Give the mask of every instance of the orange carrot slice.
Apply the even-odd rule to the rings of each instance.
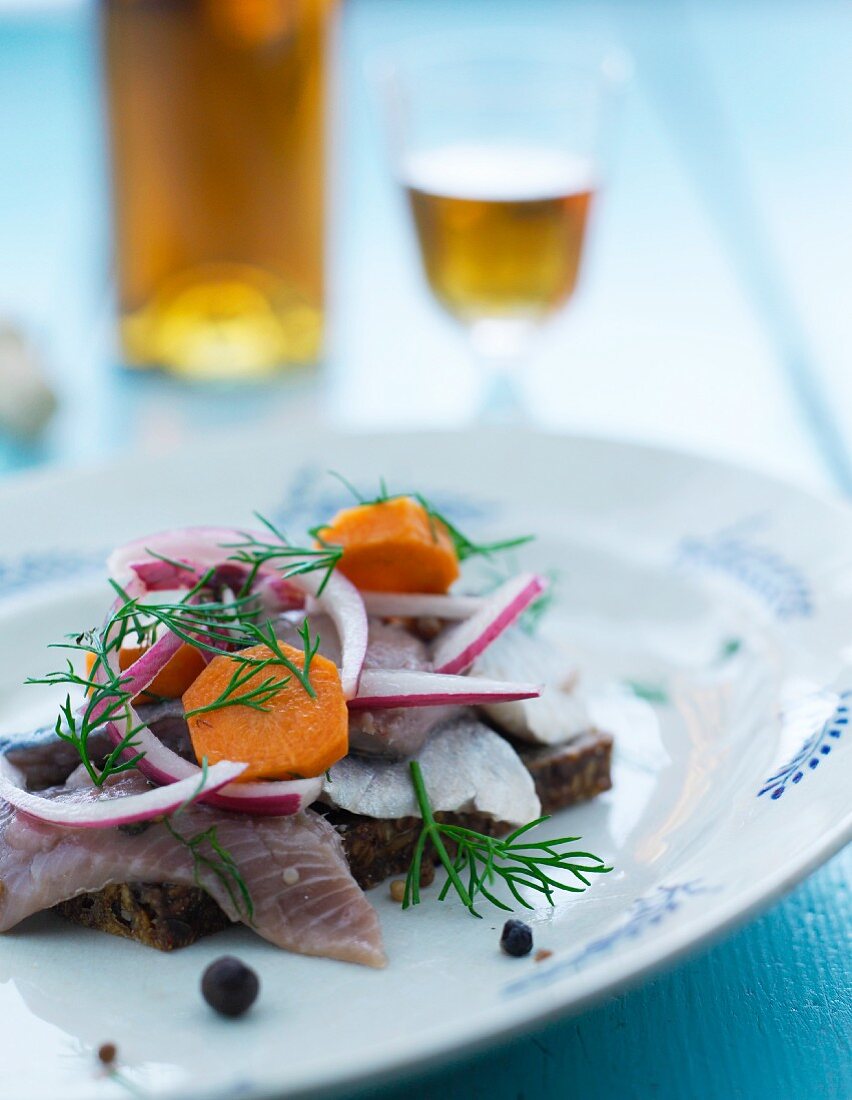
[[[357,506],[340,511],[319,534],[322,541],[342,547],[344,552],[337,568],[357,587],[363,590],[408,593],[445,593],[459,575],[459,565],[453,542],[444,524],[428,514],[422,504],[410,497],[400,497],[381,502]]]
[[[308,678],[316,697],[312,698],[297,679],[278,661],[252,673],[230,654],[215,657],[182,696],[192,743],[199,762],[205,756],[210,764],[223,760],[248,763],[248,768],[239,776],[239,780],[307,778],[320,775],[348,752],[348,712],[336,664],[317,654],[309,664]],[[210,706],[222,698],[239,669],[249,672],[232,698],[239,699],[273,676],[277,681],[291,675],[289,683],[263,702],[263,711],[238,702],[193,714],[196,709]],[[276,655],[266,646],[260,645],[241,651],[240,656],[259,660],[274,659]],[[281,642],[280,649],[297,668],[304,669],[304,652]]]
[[[139,694],[133,701],[133,705],[154,702],[159,698],[178,699],[205,667],[205,662],[199,651],[187,644],[183,644],[156,676],[147,689]],[[141,657],[145,647],[133,646],[123,646],[119,651],[119,668],[123,671]],[[86,657],[87,672],[91,673],[94,663],[94,655],[90,653]]]

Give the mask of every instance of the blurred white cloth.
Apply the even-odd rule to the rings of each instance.
[[[20,330],[7,323],[0,326],[0,429],[25,438],[32,437],[40,433],[52,417],[57,406],[57,396],[45,376],[40,358],[33,345]]]

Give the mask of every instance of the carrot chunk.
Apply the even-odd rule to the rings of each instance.
[[[211,765],[225,759],[249,764],[238,780],[306,778],[320,775],[348,752],[348,712],[336,664],[317,654],[309,664],[308,679],[316,697],[312,697],[267,646],[260,645],[241,651],[238,657],[273,662],[255,671],[232,655],[216,656],[182,695],[194,751],[199,761],[205,756]],[[254,695],[263,709],[257,709],[240,700],[261,688],[265,681],[285,679],[289,675],[289,682],[265,697]],[[298,669],[304,669],[304,651],[281,643],[281,650]],[[241,674],[239,686],[228,695],[237,673]],[[233,702],[219,705],[227,696]]]
[[[445,593],[459,575],[459,565],[453,542],[445,526],[412,497],[400,497],[385,501],[357,506],[340,511],[328,525],[318,533],[323,541],[343,548],[343,555],[337,568],[360,589],[404,593]]]
[[[205,667],[205,661],[197,649],[184,643],[155,677],[148,689],[142,692],[132,701],[134,705],[155,702],[159,698],[178,699]],[[124,671],[144,654],[144,647],[134,646],[122,646],[118,653],[120,670]],[[88,653],[86,659],[87,670],[90,674],[94,664],[94,654]]]

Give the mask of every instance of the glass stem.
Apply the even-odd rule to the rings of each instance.
[[[531,338],[535,327],[533,322],[523,319],[494,319],[477,320],[469,328],[469,337],[473,354],[478,364],[481,379],[478,418],[483,423],[518,424],[529,418],[520,372],[527,357]]]

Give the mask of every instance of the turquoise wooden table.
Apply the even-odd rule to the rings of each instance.
[[[161,379],[123,377],[110,356],[106,209],[91,8],[82,3],[0,5],[0,131],[4,151],[0,185],[0,315],[18,320],[36,337],[64,403],[45,439],[27,446],[0,439],[0,472],[44,463],[101,460],[128,444],[146,449],[246,421],[281,432],[294,418],[321,417],[355,428],[463,424],[474,401],[474,386],[458,336],[439,316],[420,285],[405,224],[382,158],[364,67],[366,57],[429,30],[500,20],[540,24],[542,31],[601,32],[624,43],[634,55],[637,75],[624,106],[618,153],[590,250],[583,292],[531,365],[526,384],[533,416],[546,426],[664,442],[768,469],[824,492],[852,489],[846,438],[852,439],[852,202],[852,82],[852,7],[847,3],[579,3],[538,0],[350,0],[343,10],[333,272],[334,321],[330,359],[314,382],[237,393],[192,390]],[[852,1093],[852,851],[843,852],[767,914],[691,961],[587,1012],[478,1057],[381,1092],[387,1097],[440,1096],[447,1100],[533,1100],[540,1097],[849,1099]]]

